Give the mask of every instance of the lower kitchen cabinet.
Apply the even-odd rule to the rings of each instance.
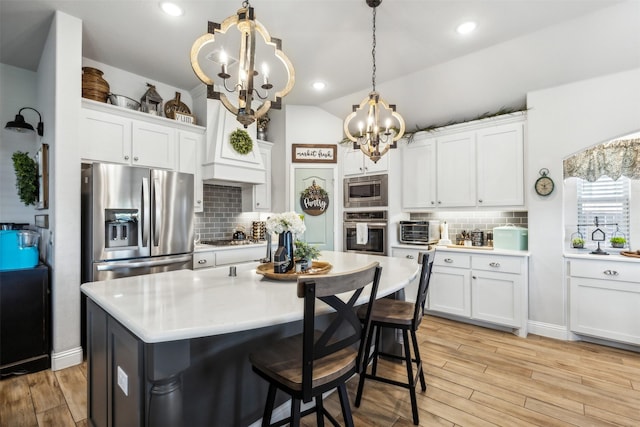
[[[2,377],[12,375],[19,375],[48,369],[51,365],[50,356],[50,315],[49,270],[46,265],[40,265],[34,268],[0,271],[0,373]]]
[[[470,320],[503,327],[513,328],[521,336],[527,336],[528,300],[528,257],[524,255],[484,254],[461,250],[450,250],[437,248],[429,289],[427,308],[431,313],[451,315],[460,320]]]
[[[195,269],[218,267],[251,262],[255,262],[265,257],[266,253],[266,245],[245,245],[243,246],[238,246],[227,249],[201,250],[194,252],[193,267]]]
[[[636,262],[614,261],[610,259],[605,260],[583,259],[569,259],[567,266],[569,289],[569,322],[570,330],[575,333],[629,344],[640,345],[640,267]]]

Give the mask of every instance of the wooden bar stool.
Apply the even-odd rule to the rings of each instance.
[[[433,261],[428,253],[424,253],[422,259],[422,267],[420,275],[417,297],[415,303],[384,298],[376,301],[370,316],[370,326],[368,330],[366,342],[366,354],[360,376],[355,403],[356,408],[360,406],[365,379],[370,379],[409,389],[411,400],[414,425],[419,425],[419,420],[415,389],[419,378],[422,390],[426,392],[426,386],[416,333],[422,319]],[[407,383],[400,382],[377,374],[377,365],[379,356],[404,361],[406,365],[407,375]],[[391,328],[402,331],[403,337],[403,356],[386,353],[380,348],[381,328]],[[358,313],[361,320],[366,321],[368,307],[361,306]],[[373,337],[375,332],[375,339],[373,353],[369,354]],[[371,362],[371,373],[367,373],[368,366]],[[413,359],[411,355],[411,345],[413,346]],[[413,370],[414,363],[416,368],[414,376]],[[411,344],[409,340],[409,332],[411,337]]]
[[[382,268],[376,262],[352,272],[341,274],[299,277],[297,284],[298,297],[304,298],[303,333],[283,339],[253,353],[249,357],[254,371],[270,383],[262,422],[262,426],[278,426],[288,423],[298,427],[301,417],[315,412],[318,426],[324,426],[324,415],[337,427],[337,420],[324,409],[322,398],[324,392],[337,388],[346,426],[354,426],[345,382],[361,369],[364,352],[364,336],[370,323],[369,319],[374,303]],[[278,388],[292,397],[290,417],[272,424],[271,417]],[[371,283],[371,293],[361,318],[354,306],[365,287]],[[336,313],[316,315],[316,298],[329,306]],[[301,413],[300,408],[301,401],[308,402],[315,398],[315,407]],[[346,296],[338,295],[349,292]]]

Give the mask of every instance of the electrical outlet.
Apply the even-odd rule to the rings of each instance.
[[[123,392],[124,392],[125,396],[128,396],[128,377],[125,371],[119,366],[117,368],[117,379],[118,385]]]

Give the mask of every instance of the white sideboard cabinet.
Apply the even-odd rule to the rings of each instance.
[[[567,266],[569,289],[569,323],[570,329],[573,333],[629,344],[640,345],[640,265],[633,257],[626,260],[614,260],[613,257],[600,260],[593,257],[589,259],[584,257],[580,259],[568,259]],[[620,259],[625,257],[616,256]]]
[[[510,328],[520,336],[527,337],[528,307],[528,258],[527,254],[511,253],[485,253],[489,251],[453,249],[437,247],[429,289],[427,308],[433,314],[453,315],[455,319],[480,322],[489,326],[494,325]]]

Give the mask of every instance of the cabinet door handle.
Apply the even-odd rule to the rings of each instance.
[[[474,280],[478,278],[476,276],[472,276],[472,280],[473,278]]]
[[[134,157],[134,161],[138,161],[140,159],[137,157],[138,156]]]
[[[496,262],[492,262],[489,264],[491,267],[498,268],[500,267],[500,263]]]
[[[203,202],[201,200],[197,200],[197,204],[201,204]]]
[[[431,201],[431,204],[434,205],[435,203],[435,201]]]
[[[481,203],[484,201],[481,199],[479,199],[478,202]]]
[[[125,160],[129,160],[129,156],[127,155],[125,155],[124,158]]]
[[[618,276],[619,273],[617,271],[613,270],[605,270],[604,273],[605,275],[612,276]]]
[[[445,257],[444,262],[449,263],[453,263],[453,259],[449,258],[446,258]]]
[[[438,204],[441,204],[443,202],[439,201],[438,200]]]
[[[361,167],[358,169],[362,172],[363,172],[363,168]]]
[[[409,259],[414,259],[414,256],[412,255],[406,255],[406,258]]]
[[[207,262],[207,260],[206,259],[202,259],[198,261],[198,264],[206,264]]]

